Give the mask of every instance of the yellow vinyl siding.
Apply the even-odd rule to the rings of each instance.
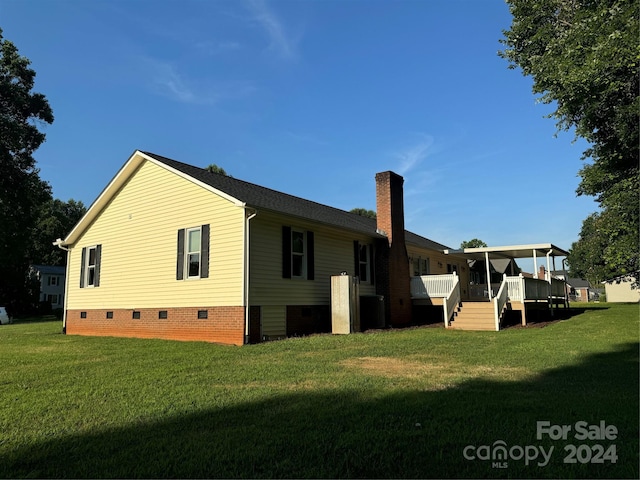
[[[139,308],[197,306],[235,306],[243,304],[243,254],[244,210],[219,196],[153,163],[145,161],[111,200],[71,249],[70,258],[68,309],[114,308]],[[178,281],[176,277],[177,245],[177,231],[181,228],[197,227],[204,224],[210,224],[209,278]],[[97,288],[79,288],[82,247],[102,244],[100,284]]]
[[[354,275],[354,240],[373,245],[373,239],[360,234],[348,232],[293,218],[262,211],[251,221],[250,260],[251,264],[250,277],[250,301],[252,305],[328,305],[330,301],[330,277],[346,270],[350,275]],[[289,226],[293,228],[314,232],[315,280],[282,278],[282,226]],[[362,283],[360,290],[361,295],[375,295],[375,286],[368,283]]]

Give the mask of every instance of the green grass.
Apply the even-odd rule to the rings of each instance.
[[[579,305],[573,317],[541,328],[515,328],[497,332],[466,332],[424,328],[340,336],[322,335],[242,347],[154,340],[62,336],[60,322],[26,322],[0,327],[0,477],[112,478],[211,477],[380,477],[427,478],[431,477],[614,478],[638,478],[638,369],[639,305]],[[462,452],[467,445],[491,445],[501,439],[509,446],[555,447],[548,466],[510,459],[506,468],[492,468],[491,461],[465,459]],[[572,432],[567,440],[536,439],[536,422],[545,420],[558,425],[597,424],[602,420],[618,429],[616,441],[575,441]],[[617,462],[563,464],[565,444],[616,445]]]

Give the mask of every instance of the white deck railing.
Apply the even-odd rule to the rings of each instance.
[[[559,297],[564,298],[566,290],[565,281],[557,279],[552,279],[551,285],[545,280],[530,278],[526,278],[521,275],[506,277],[508,288],[508,296],[510,300],[522,302],[525,300],[546,300],[550,297]]]
[[[454,273],[450,274],[434,275],[428,275],[411,277],[411,296],[415,298],[431,298],[438,297],[442,298],[447,296],[451,292],[454,287],[454,284],[458,282],[458,276]]]
[[[460,304],[460,295],[459,278],[455,272],[451,274],[435,275],[430,275],[411,277],[411,294],[412,298],[422,299],[431,298],[443,298],[443,303],[445,327],[449,327],[449,322],[455,311],[456,306]]]

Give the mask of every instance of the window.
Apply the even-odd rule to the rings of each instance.
[[[292,269],[291,274],[292,278],[303,278],[305,275],[305,236],[304,232],[292,230],[291,235],[291,243]]]
[[[458,265],[456,264],[447,264],[447,273],[457,273],[458,271]]]
[[[58,276],[49,276],[48,279],[48,286],[59,286],[60,284],[60,277]]]
[[[208,317],[208,310],[198,310],[197,314],[197,318],[200,319],[207,319]]]
[[[176,280],[188,279],[208,278],[209,274],[209,224],[201,226],[178,230],[177,249],[177,261]]]
[[[284,225],[282,229],[283,235],[282,240],[283,278],[292,278],[314,280],[314,232],[295,229]]]
[[[54,306],[59,304],[59,295],[55,294],[48,294],[47,296],[47,300],[50,305]]]
[[[158,313],[158,319],[167,319],[168,317],[168,311],[166,310],[160,310]]]
[[[374,264],[373,249],[372,245],[361,243],[358,241],[354,241],[354,257],[355,261],[354,268],[355,273],[359,278],[361,283],[367,283],[374,284]]]
[[[195,229],[190,229],[186,231],[187,239],[186,266],[187,274],[187,278],[200,278],[200,262],[201,240],[201,231],[199,227]]]
[[[100,286],[101,249],[102,250],[101,245],[82,248],[80,285],[81,288],[96,287]]]
[[[415,257],[410,257],[410,270],[413,276],[417,276],[428,275],[430,274],[430,265],[429,258]]]
[[[114,313],[113,311],[107,311],[106,314],[106,319],[113,319]]]
[[[133,311],[132,314],[132,319],[140,319],[141,317],[141,312],[139,311]]]

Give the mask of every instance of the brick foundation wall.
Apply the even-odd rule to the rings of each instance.
[[[140,319],[133,319],[134,309],[67,310],[66,323],[66,333],[70,335],[105,336],[143,338],[152,338],[187,341],[202,341],[235,345],[244,345],[244,307],[240,306],[216,307],[145,308],[134,310],[140,314]],[[198,311],[207,311],[207,318],[198,318]],[[159,311],[166,311],[166,319],[159,319]],[[112,318],[107,318],[107,312],[112,312]],[[86,318],[81,318],[82,311],[86,313]]]

